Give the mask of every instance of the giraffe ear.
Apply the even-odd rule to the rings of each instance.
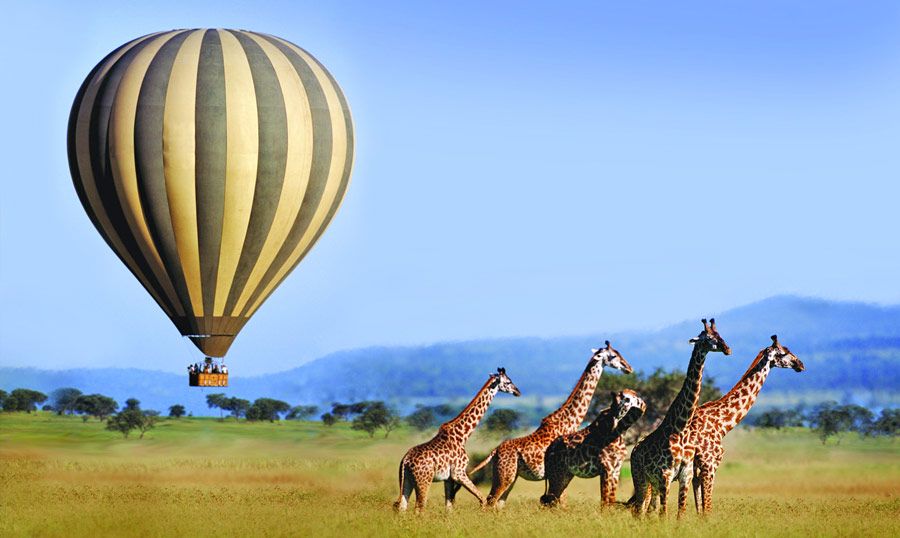
[[[599,349],[592,348],[592,350],[591,348],[592,354],[596,354],[599,350]]]

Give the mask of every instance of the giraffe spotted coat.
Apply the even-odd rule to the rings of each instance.
[[[625,359],[606,341],[606,347],[592,350],[592,355],[580,379],[567,399],[561,407],[543,419],[538,429],[529,435],[504,441],[490,453],[486,459],[469,473],[474,473],[493,460],[492,487],[487,499],[487,506],[503,506],[518,476],[530,481],[544,480],[544,457],[547,447],[559,436],[575,431],[581,424],[586,414],[604,366],[610,366],[630,374],[632,369]]]
[[[588,427],[576,432],[562,436],[553,442],[547,450],[545,458],[547,488],[545,495],[541,497],[541,503],[547,505],[555,505],[563,500],[567,486],[573,477],[588,478],[600,477],[601,493],[601,502],[605,507],[614,504],[622,465],[626,452],[626,446],[622,436],[645,412],[646,404],[634,391],[626,389],[617,393],[613,393],[613,402],[611,407],[604,410]]]
[[[436,436],[427,442],[410,448],[402,459],[399,468],[400,495],[394,505],[397,510],[406,511],[412,491],[416,491],[416,511],[422,511],[425,507],[431,482],[443,480],[445,489],[445,501],[447,509],[451,509],[460,485],[464,487],[477,498],[482,507],[486,501],[466,474],[468,459],[465,446],[468,439],[484,415],[491,402],[498,391],[506,392],[518,397],[521,393],[508,377],[501,367],[496,374],[492,374],[488,380],[473,399],[457,417],[441,425]]]
[[[678,515],[682,516],[686,510],[688,482],[693,486],[696,512],[703,514],[711,512],[713,487],[716,472],[724,456],[723,439],[747,414],[755,402],[772,368],[789,368],[801,373],[806,367],[790,350],[779,343],[776,335],[772,335],[772,345],[761,350],[742,377],[728,393],[721,398],[698,407],[685,431],[678,436],[678,441],[684,448],[678,464],[679,468],[676,474],[679,480]]]
[[[716,330],[714,318],[709,323],[703,319],[704,330],[695,338],[690,340],[694,346],[683,386],[668,410],[660,425],[650,434],[636,445],[632,452],[630,460],[634,487],[634,496],[630,502],[635,516],[646,512],[652,499],[661,506],[661,514],[665,516],[670,483],[674,478],[685,449],[679,434],[686,428],[697,406],[702,380],[702,374],[707,354],[711,352],[722,352],[726,355],[731,355],[731,350]]]

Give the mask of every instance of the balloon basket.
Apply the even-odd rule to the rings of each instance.
[[[189,386],[196,387],[228,387],[228,374],[214,373],[196,373],[194,374],[189,374]]]

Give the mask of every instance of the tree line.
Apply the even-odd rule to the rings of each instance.
[[[138,431],[141,437],[158,423],[161,414],[157,411],[141,409],[139,401],[131,397],[121,409],[113,398],[100,394],[84,394],[76,388],[67,387],[54,390],[48,395],[27,388],[18,388],[8,393],[0,389],[0,408],[8,412],[32,412],[38,409],[64,414],[80,415],[85,422],[92,418],[106,422],[107,429],[118,432],[127,438],[131,432]],[[855,432],[867,436],[896,436],[900,430],[900,409],[884,408],[879,415],[864,406],[827,402],[811,408],[771,409],[748,417],[746,424],[765,429],[779,429],[793,427],[808,427],[819,436],[823,443],[834,436],[840,439],[844,433]],[[432,430],[458,414],[462,407],[445,403],[434,405],[418,405],[405,416],[381,400],[367,400],[353,403],[332,402],[331,407],[318,417],[325,426],[347,421],[352,429],[367,432],[371,438],[381,430],[385,437],[404,424],[415,430],[424,431]],[[684,372],[656,370],[649,374],[639,373],[602,376],[586,419],[591,422],[610,402],[610,393],[626,388],[636,390],[648,404],[644,417],[626,434],[626,442],[632,443],[657,427],[684,382]],[[219,409],[221,419],[227,415],[237,420],[274,422],[280,420],[310,420],[320,411],[317,405],[292,405],[284,401],[265,397],[252,401],[217,393],[206,395],[208,409]],[[483,429],[503,436],[537,421],[553,409],[538,406],[528,409],[493,408],[484,420]],[[705,378],[701,388],[701,403],[722,397],[712,378]],[[168,416],[175,419],[185,416],[186,410],[182,404],[170,405]]]
[[[802,406],[786,409],[772,408],[747,419],[749,423],[759,428],[780,430],[784,428],[807,427],[817,434],[824,445],[829,438],[836,437],[838,444],[845,433],[854,432],[864,436],[897,436],[900,431],[900,408],[883,408],[878,415],[866,407],[854,404],[840,404],[834,401],[828,401],[807,409]]]

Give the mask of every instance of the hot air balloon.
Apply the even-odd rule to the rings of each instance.
[[[101,236],[177,327],[208,357],[223,357],[244,325],[265,300],[310,251],[334,217],[348,187],[354,151],[352,121],[344,95],[328,71],[310,53],[279,37],[242,30],[194,29],[154,33],[126,43],[109,54],[89,74],[76,95],[68,125],[68,158],[75,188],[85,210]]]

